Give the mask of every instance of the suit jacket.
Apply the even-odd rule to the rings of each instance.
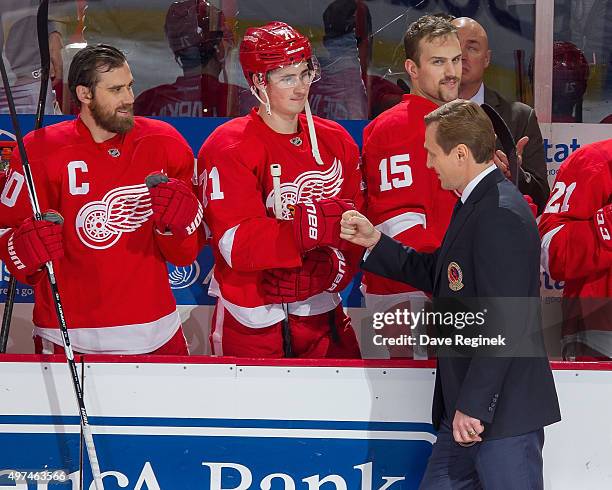
[[[484,101],[498,112],[507,125],[516,141],[525,136],[529,136],[529,141],[523,153],[522,160],[522,171],[519,176],[519,190],[524,194],[531,196],[538,208],[538,214],[541,214],[548,200],[550,192],[547,176],[547,169],[542,135],[540,130],[535,112],[531,107],[520,102],[509,102],[496,92],[485,85],[484,94]],[[497,141],[498,149],[502,149],[499,141]]]
[[[477,306],[491,317],[477,333],[495,335],[501,333],[509,338],[509,345],[498,350],[474,350],[461,354],[449,349],[439,352],[432,412],[433,425],[438,429],[444,414],[451,424],[456,409],[482,421],[485,427],[483,436],[490,439],[524,434],[560,420],[560,412],[553,378],[545,352],[540,320],[539,275],[540,242],[536,223],[522,195],[503,175],[497,168],[478,183],[463,205],[455,211],[441,247],[432,253],[420,253],[384,235],[362,265],[365,270],[408,283],[421,290],[433,293],[434,309],[439,311],[460,305]],[[456,335],[459,327],[451,326]]]

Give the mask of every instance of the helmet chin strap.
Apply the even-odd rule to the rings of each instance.
[[[312,154],[315,160],[318,165],[324,165],[320,153],[318,145],[318,141],[316,135],[313,118],[308,100],[306,100],[305,107],[305,112],[306,116],[309,135],[310,137]]]
[[[265,101],[261,98],[259,94],[259,90],[256,87],[252,85],[250,88],[251,92],[257,99],[260,103],[265,105],[267,115],[270,116],[272,115],[270,102],[265,88],[264,86],[261,90],[265,96]]]
[[[305,105],[305,111],[309,136],[311,144],[311,150],[314,160],[318,165],[323,166],[324,164],[319,151],[318,142],[315,130],[314,123],[309,103],[307,98]],[[251,86],[250,90],[260,103],[265,105],[267,115],[272,116],[270,101],[265,87],[258,90],[255,86]],[[265,96],[265,102],[260,95],[260,91]]]

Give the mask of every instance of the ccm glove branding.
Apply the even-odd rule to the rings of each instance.
[[[596,212],[594,217],[595,225],[599,239],[602,241],[603,245],[609,248],[612,248],[612,204],[608,204],[608,205],[600,209]]]

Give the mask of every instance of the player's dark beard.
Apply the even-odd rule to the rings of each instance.
[[[104,107],[98,105],[94,97],[89,106],[89,109],[96,124],[105,130],[114,133],[124,134],[132,129],[134,125],[133,110],[133,105],[125,105],[111,111],[105,110]],[[128,110],[130,114],[130,117],[121,117],[116,114],[116,110]]]

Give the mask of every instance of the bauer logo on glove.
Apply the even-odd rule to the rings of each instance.
[[[295,213],[293,222],[294,228],[294,234],[297,245],[303,253],[314,249],[318,247],[327,246],[338,248],[343,244],[340,238],[340,222],[343,212],[356,209],[352,201],[335,198],[330,198],[317,201],[307,201],[303,203],[295,204]]]

